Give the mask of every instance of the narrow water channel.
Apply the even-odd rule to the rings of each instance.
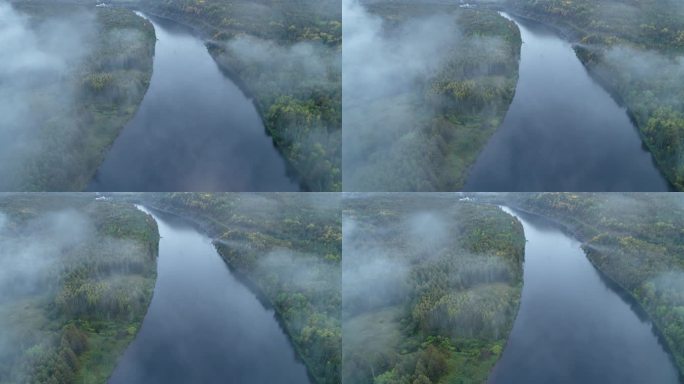
[[[140,330],[120,360],[110,380],[109,384],[147,384],[160,383],[169,384],[204,383],[305,384],[309,382],[305,366],[296,359],[294,350],[275,318],[273,310],[264,308],[255,295],[235,278],[215,250],[209,238],[201,234],[186,222],[174,216],[153,212],[161,237],[159,248],[158,275],[152,301]]]
[[[471,170],[464,189],[470,191],[665,191],[671,187],[655,166],[651,155],[643,146],[637,130],[626,113],[589,75],[577,57],[570,43],[562,39],[555,31],[532,21],[512,18],[519,27],[523,41],[518,85],[511,106],[501,126],[482,151]]]
[[[285,162],[268,135],[253,103],[237,86],[220,71],[201,39],[188,28],[168,20],[151,18],[156,32],[157,40],[151,83],[137,113],[122,131],[86,190],[93,191],[295,191],[300,188],[287,175]]]
[[[641,384],[646,383],[675,384],[679,383],[676,369],[670,356],[660,343],[651,323],[609,285],[587,259],[578,241],[567,235],[554,225],[538,217],[506,209],[504,210],[522,221],[526,238],[524,276],[521,305],[510,336],[501,358],[490,376],[489,384],[523,383],[528,384],[566,383],[601,384]]]

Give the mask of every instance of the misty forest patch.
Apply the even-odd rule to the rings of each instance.
[[[344,200],[343,217],[344,244],[342,321],[344,334],[343,351],[343,381],[353,383],[423,383],[484,382],[500,356],[517,312],[521,294],[525,237],[521,223],[495,206],[479,205],[445,196],[378,195],[353,196]]]
[[[83,190],[96,171],[108,150],[124,126],[133,116],[147,89],[151,78],[155,39],[154,29],[150,23],[128,10],[62,5],[18,3],[2,3],[0,7],[0,45],[7,56],[0,64],[0,152],[0,190],[13,191],[43,191],[47,190],[76,191]]]
[[[94,195],[0,195],[0,342],[0,383],[48,383],[105,382],[113,370],[119,356],[135,336],[149,305],[154,287],[159,237],[155,220],[129,204],[94,200]]]
[[[345,36],[344,73],[344,175],[345,191],[407,191],[458,190],[462,188],[468,170],[490,137],[499,126],[512,100],[517,81],[521,42],[520,34],[514,23],[487,9],[464,9],[456,6],[420,5],[375,2],[367,5],[363,2],[344,0],[343,4],[345,15],[343,27]]]

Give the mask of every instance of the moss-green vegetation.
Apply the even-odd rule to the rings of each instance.
[[[680,81],[684,74],[684,5],[678,0],[504,0],[506,4],[518,13],[561,27],[579,43],[576,47],[577,55],[595,78],[629,109],[645,143],[653,154],[659,167],[671,183],[679,190],[684,190],[684,82]]]
[[[231,268],[268,304],[273,306],[299,357],[303,360],[315,382],[322,384],[336,384],[340,382],[341,346],[340,308],[341,304],[341,274],[340,270],[342,239],[339,204],[339,196],[326,194],[181,194],[143,195],[145,204],[184,216],[198,223],[214,238],[217,250]]]
[[[132,205],[95,200],[93,195],[54,195],[0,195],[0,294],[0,383],[104,383],[112,372],[119,356],[136,334],[151,300],[155,279],[159,237],[155,221]]]
[[[345,173],[345,191],[445,191],[462,189],[469,169],[490,137],[499,126],[512,100],[517,82],[521,41],[516,25],[490,10],[461,9],[456,6],[380,2],[365,6],[372,17],[381,17],[383,30],[373,37],[376,41],[363,48],[354,48],[353,54],[361,56],[350,59],[358,68],[350,68],[345,61],[345,76],[358,76],[360,81],[349,80],[351,98],[345,97]],[[365,62],[365,56],[372,58],[378,53],[363,50],[382,51],[387,50],[384,64],[373,61]],[[361,26],[354,33],[359,35],[372,33],[372,28]],[[371,78],[367,65],[377,65]],[[439,23],[439,31],[424,32]],[[365,43],[362,35],[358,44]],[[369,100],[368,94],[377,96]]]
[[[7,126],[0,128],[0,135],[12,135],[11,146],[5,151],[0,168],[0,190],[41,191],[77,191],[85,188],[123,127],[134,114],[148,87],[151,76],[155,41],[155,34],[151,23],[124,9],[85,7],[63,4],[17,2],[12,5],[21,18],[25,18],[23,41],[20,46],[35,45],[26,51],[18,50],[17,57],[27,59],[19,64],[25,68],[17,74],[9,70],[7,80],[1,77],[7,73],[0,73],[0,81],[9,92],[8,99],[0,92],[3,108],[12,108],[3,112]]]
[[[269,0],[154,0],[144,2],[124,1],[148,12],[188,24],[200,30],[208,40],[209,51],[222,69],[236,81],[254,100],[268,132],[294,172],[304,189],[315,191],[341,191],[341,43],[342,37],[340,0],[291,0],[287,1]]]
[[[524,238],[522,226],[517,220],[497,208],[458,201],[452,196],[375,195],[349,198],[344,201],[343,318],[344,339],[343,348],[343,383],[483,383],[501,354],[518,309],[522,285]]]
[[[607,276],[625,289],[643,308],[651,317],[673,355],[680,372],[684,375],[684,198],[678,194],[531,194],[511,195],[506,199],[512,204],[558,221],[575,232],[584,243],[583,247],[590,261]]]

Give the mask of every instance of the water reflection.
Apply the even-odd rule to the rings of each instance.
[[[158,276],[152,301],[140,331],[123,356],[109,382],[113,384],[182,383],[283,383],[300,384],[309,382],[304,365],[296,359],[293,348],[275,319],[273,310],[264,308],[254,295],[233,276],[213,247],[211,240],[177,218],[154,212],[161,236],[158,265]]]

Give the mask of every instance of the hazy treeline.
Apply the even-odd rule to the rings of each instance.
[[[339,195],[329,194],[294,194],[184,193],[168,194],[142,194],[133,198],[143,200],[147,205],[178,214],[196,222],[215,239],[214,243],[219,253],[235,273],[268,304],[273,306],[298,355],[302,359],[316,383],[340,383],[342,333],[340,324],[342,235]]]
[[[128,10],[83,7],[64,4],[22,2],[0,3],[0,48],[5,54],[0,65],[0,187],[3,191],[51,190],[67,191],[82,190],[94,174],[109,148],[127,121],[132,117],[148,86],[151,75],[155,38],[152,25]]]
[[[304,189],[315,191],[341,191],[341,42],[342,38],[340,0],[292,0],[288,1],[266,0],[165,0],[135,1],[118,1],[133,5],[148,12],[192,25],[204,33],[209,51],[222,69],[236,81],[254,100],[268,132],[294,172]]]
[[[517,26],[491,10],[461,9],[458,5],[414,4],[407,2],[343,0],[344,53],[343,57],[344,159],[344,189],[351,191],[409,191],[456,190],[462,188],[466,173],[491,135],[498,127],[512,99],[517,80],[521,41]]]
[[[156,274],[156,260],[159,237],[155,221],[131,205],[94,200],[94,195],[0,195],[0,342],[0,383],[55,383],[104,382],[110,375],[118,358],[137,331],[151,298]]]
[[[457,195],[352,195],[344,200],[343,221],[344,242],[343,247],[343,383],[399,383],[484,382],[500,355],[517,312],[521,292],[524,237],[522,226],[517,220],[496,207],[459,201]]]
[[[684,83],[680,80],[684,74],[684,3],[677,0],[652,0],[642,1],[620,0],[533,0],[501,0],[502,5],[509,6],[518,13],[551,23],[564,29],[578,42],[576,49],[578,56],[587,67],[592,75],[628,108],[640,131],[644,141],[654,156],[660,168],[670,182],[678,189],[684,189],[684,101]]]
[[[550,194],[511,194],[503,198],[507,203],[554,219],[573,230],[584,243],[583,247],[589,259],[596,267],[626,290],[648,313],[665,339],[668,348],[674,355],[679,371],[684,374],[684,288],[684,197],[679,194],[586,194],[556,193]]]

